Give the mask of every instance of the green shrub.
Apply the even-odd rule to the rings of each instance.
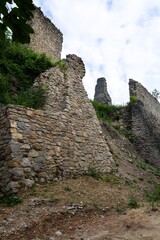
[[[106,120],[112,120],[110,119],[113,114],[114,116],[114,117],[117,121],[119,118],[119,114],[118,116],[117,111],[122,109],[125,107],[120,105],[119,106],[113,105],[108,105],[94,101],[91,100],[91,102],[94,108],[95,108],[96,114],[99,119]]]
[[[50,199],[50,202],[54,204],[57,204],[59,201],[59,199],[53,195],[52,195]]]
[[[26,106],[35,108],[39,108],[43,107],[44,101],[44,87],[40,86],[33,90],[32,86],[36,77],[38,77],[41,73],[45,71],[49,68],[53,66],[51,60],[43,54],[39,54],[35,52],[26,46],[24,45],[12,43],[8,40],[4,41],[0,41],[0,56],[1,54],[0,63],[0,103],[5,104],[18,104]]]
[[[145,190],[145,195],[148,201],[153,204],[154,203],[160,200],[160,185],[156,185],[154,189],[153,190],[149,192],[148,190]]]
[[[65,188],[64,186],[64,190],[68,192],[71,192],[72,190],[73,189],[69,186],[66,186]]]
[[[137,100],[137,96],[133,96],[135,95],[131,96],[130,97],[130,102],[131,104],[136,103],[138,99]]]
[[[7,196],[9,197],[4,197],[0,198],[0,204],[4,204],[3,205],[8,207],[12,207],[18,204],[23,202],[23,200],[22,199],[15,196]]]
[[[101,178],[101,173],[98,171],[100,170],[98,170],[93,167],[89,167],[87,171],[85,173],[86,176],[89,176],[94,178],[98,180],[102,179]]]
[[[112,174],[108,174],[106,175],[102,175],[100,179],[105,182],[107,182],[113,184],[118,184],[119,182],[119,178]]]
[[[127,206],[130,208],[138,208],[139,206],[137,200],[135,196],[131,196],[128,201]]]

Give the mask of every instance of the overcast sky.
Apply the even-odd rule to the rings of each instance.
[[[131,78],[142,83],[151,93],[155,88],[160,91],[160,0],[34,0],[34,3],[41,8],[45,15],[60,29],[64,38],[62,55],[63,59],[67,54],[76,54],[82,58],[86,67],[86,75],[83,80],[84,85],[89,97],[93,100],[96,82],[98,77],[105,77],[107,80],[108,90],[114,104],[124,104],[129,100],[128,79]]]

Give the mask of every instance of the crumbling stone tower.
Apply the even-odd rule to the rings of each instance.
[[[107,84],[106,79],[102,77],[103,78],[98,78],[97,80],[97,84],[95,88],[95,92],[94,99],[95,101],[109,105],[113,104],[112,103],[110,96],[107,90]]]
[[[30,47],[34,50],[40,53],[44,53],[52,59],[53,61],[54,62],[60,59],[61,58],[62,44],[63,40],[63,36],[60,30],[46,17],[44,15],[40,8],[37,8],[36,6],[36,10],[34,12],[34,16],[30,23],[35,33],[30,35],[31,40],[30,41]]]

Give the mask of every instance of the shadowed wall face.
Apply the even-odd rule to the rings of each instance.
[[[156,98],[151,95],[141,84],[131,79],[129,81],[130,96],[134,96],[136,100],[132,107],[131,118],[132,116],[132,131],[134,143],[139,152],[139,154],[143,157],[146,162],[148,162],[156,167],[160,168],[160,105]]]

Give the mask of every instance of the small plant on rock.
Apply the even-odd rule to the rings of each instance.
[[[101,175],[99,171],[98,169],[97,171],[97,169],[93,167],[89,167],[87,171],[85,173],[86,176],[89,176],[94,178],[98,180],[102,179],[101,178]]]

